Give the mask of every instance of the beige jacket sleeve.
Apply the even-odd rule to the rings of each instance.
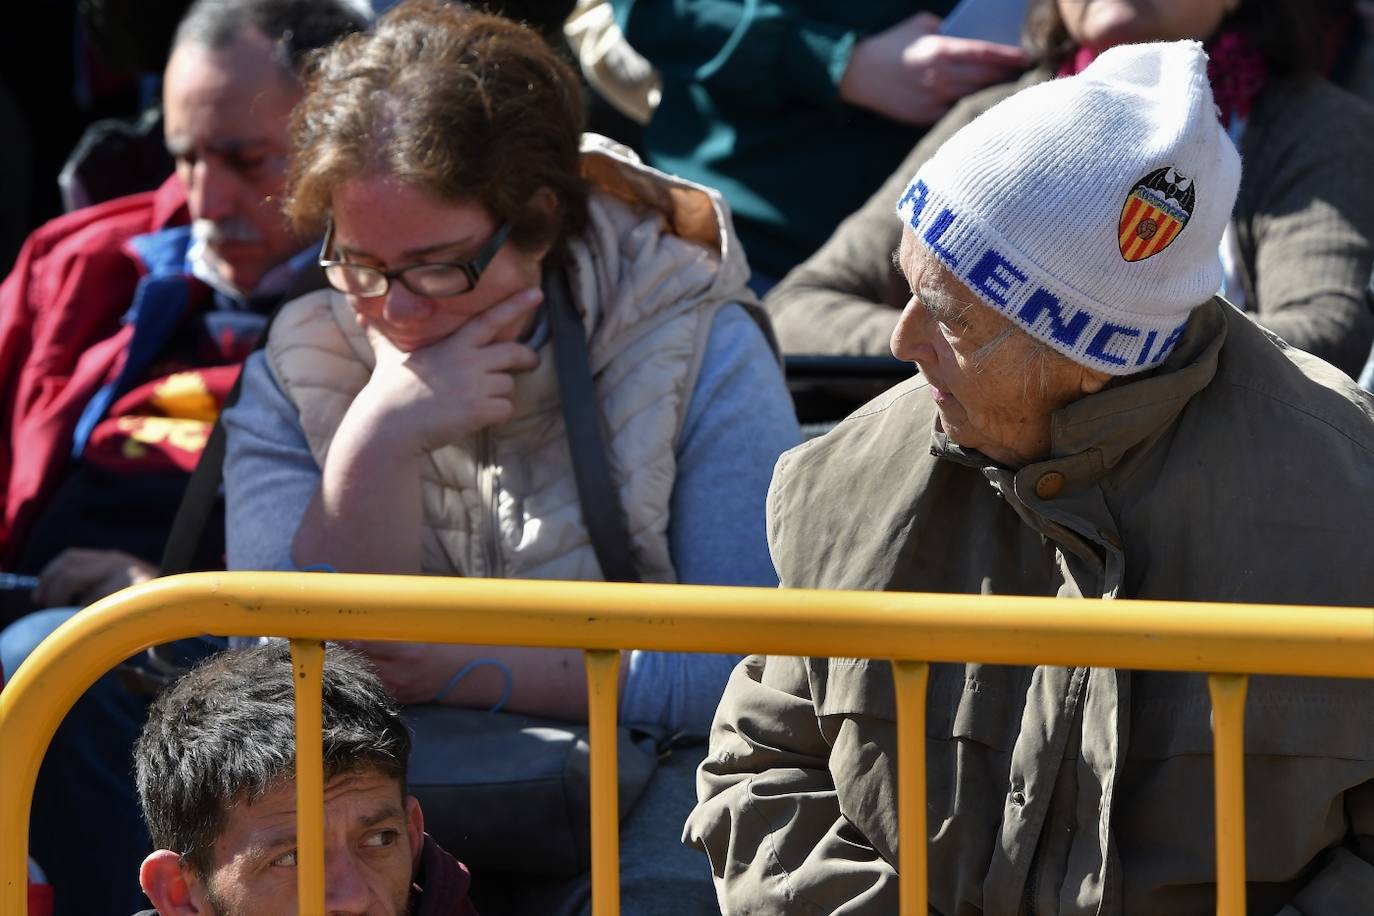
[[[899,886],[895,871],[842,816],[827,762],[831,748],[819,728],[803,659],[751,656],[740,663],[730,679],[712,729],[709,755],[697,771],[698,805],[687,821],[683,841],[707,853],[724,915],[896,913]]]
[[[901,228],[894,205],[917,170],[953,134],[989,108],[1023,86],[1042,78],[1029,75],[1017,83],[995,86],[964,99],[942,118],[925,136],[864,206],[846,219],[818,251],[791,271],[766,297],[763,305],[770,314],[784,354],[890,355],[889,340],[900,311],[910,295],[906,282],[892,264],[892,255],[900,242]]]

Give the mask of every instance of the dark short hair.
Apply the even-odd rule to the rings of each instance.
[[[1239,6],[1222,20],[1219,29],[1233,28],[1240,32],[1261,55],[1274,75],[1293,75],[1315,72],[1322,68],[1326,51],[1326,31],[1338,15],[1338,7],[1349,5],[1341,0],[1242,0]],[[1028,11],[1025,32],[1026,44],[1032,55],[1045,64],[1056,69],[1070,57],[1074,48],[1054,0],[1035,0]]]
[[[330,212],[333,192],[347,180],[370,175],[389,177],[451,203],[477,202],[499,223],[511,224],[511,242],[526,250],[554,244],[580,231],[586,220],[586,187],[580,173],[579,153],[584,117],[578,79],[564,60],[533,29],[441,0],[407,0],[384,14],[370,33],[351,35],[320,56],[307,79],[306,95],[294,113],[285,212],[297,230],[307,236],[320,234]],[[551,215],[534,203],[534,194],[545,186],[553,192],[559,204]]]
[[[155,700],[135,748],[137,789],[144,816],[156,847],[176,851],[202,876],[209,875],[213,847],[235,802],[256,799],[294,776],[296,755],[294,735],[294,671],[289,645],[281,640],[252,648],[222,652],[206,660],[168,688]],[[323,681],[323,753],[326,778],[359,770],[377,770],[402,782],[412,742],[395,703],[362,655],[332,646],[326,652]]]
[[[345,35],[363,30],[368,26],[367,18],[354,3],[343,0],[198,0],[188,10],[178,26],[173,42],[174,48],[186,43],[192,43],[214,50],[224,50],[249,29],[255,29],[277,45],[280,61],[287,72],[299,75],[312,52],[329,46]]]

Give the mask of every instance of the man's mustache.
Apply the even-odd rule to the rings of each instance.
[[[202,241],[211,246],[228,242],[257,243],[264,241],[261,234],[254,226],[240,219],[230,219],[217,221],[206,219],[197,219],[192,225],[192,235],[195,240]]]

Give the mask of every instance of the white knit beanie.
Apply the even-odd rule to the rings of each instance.
[[[978,296],[1030,333],[1080,364],[1119,376],[1162,363],[1179,338],[1191,311],[1218,291],[1222,278],[1217,248],[1232,211],[1240,178],[1240,157],[1217,119],[1201,44],[1194,41],[1119,46],[1103,53],[1080,74],[1029,87],[998,104],[952,136],[918,172],[897,204],[897,212],[918,240]]]

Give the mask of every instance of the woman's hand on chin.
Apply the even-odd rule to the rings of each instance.
[[[362,412],[374,433],[391,437],[395,445],[419,453],[448,445],[486,427],[505,423],[513,414],[514,373],[535,369],[540,360],[532,348],[508,339],[510,328],[523,322],[543,298],[537,287],[524,290],[471,318],[454,333],[410,351],[403,350],[360,317],[374,349],[376,363],[369,382],[359,394],[349,413]]]

